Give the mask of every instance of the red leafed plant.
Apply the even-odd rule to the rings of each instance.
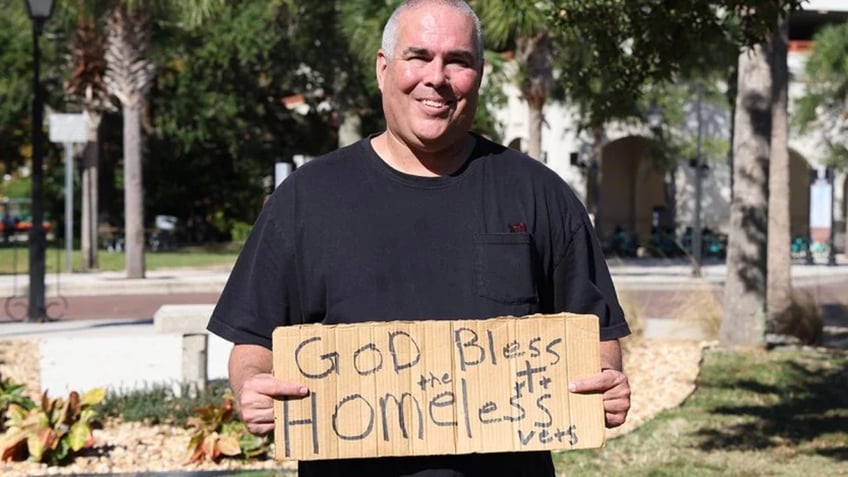
[[[105,398],[105,389],[96,387],[80,396],[76,391],[71,392],[66,400],[60,398],[50,399],[45,391],[38,406],[31,407],[12,402],[6,411],[5,433],[0,438],[0,457],[3,461],[28,459],[33,461],[59,464],[75,453],[94,445],[92,426],[96,424],[98,414],[93,407]]]
[[[193,463],[203,460],[216,461],[223,457],[232,457],[241,456],[245,458],[255,458],[265,455],[268,450],[268,440],[263,437],[255,436],[249,433],[244,423],[235,416],[234,401],[232,395],[228,394],[224,397],[219,405],[210,405],[194,408],[194,415],[188,418],[187,423],[192,432],[188,447],[188,457],[186,463]]]

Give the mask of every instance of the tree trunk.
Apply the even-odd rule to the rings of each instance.
[[[80,235],[81,239],[82,271],[97,269],[99,265],[98,254],[98,221],[99,213],[98,198],[99,194],[98,187],[99,148],[98,131],[102,116],[97,113],[88,112],[89,119],[88,126],[88,140],[83,152],[81,182],[82,195],[81,204],[81,224]]]
[[[766,257],[768,226],[768,165],[771,130],[772,98],[770,65],[762,44],[758,44],[750,50],[743,51],[739,57],[738,91],[735,118],[734,157],[734,197],[731,208],[726,280],[724,290],[724,314],[720,332],[720,341],[723,346],[765,346],[766,292],[766,278],[767,272]]]
[[[145,278],[145,238],[143,200],[141,130],[141,114],[142,110],[140,101],[127,102],[123,107],[124,181],[125,209],[125,265],[128,278]]]
[[[527,154],[537,160],[542,160],[542,130],[544,123],[543,108],[545,104],[553,83],[552,50],[552,42],[546,31],[535,35],[516,38],[517,57],[523,69],[523,76],[520,87],[523,96],[528,105],[528,135]]]
[[[787,91],[788,85],[787,42],[788,32],[786,22],[782,22],[781,26],[773,37],[771,50],[773,91],[771,140],[770,150],[769,185],[767,301],[767,307],[770,329],[774,330],[777,321],[783,319],[797,319],[798,317],[782,317],[791,305],[791,284],[790,215],[789,206],[790,195],[788,131]]]
[[[594,170],[590,174],[590,186],[592,193],[592,198],[590,211],[594,213],[594,224],[596,233],[599,239],[603,242],[604,238],[602,228],[602,206],[603,162],[603,137],[604,131],[601,126],[594,126],[592,130],[593,136],[593,146],[592,144],[594,163],[591,167]]]
[[[542,140],[542,130],[544,123],[543,110],[544,100],[540,101],[536,100],[528,100],[528,147],[526,153],[531,157],[538,160],[543,160],[541,144]]]
[[[343,147],[354,143],[362,138],[362,127],[360,115],[353,108],[345,108],[339,111],[340,121],[338,132],[338,147]]]

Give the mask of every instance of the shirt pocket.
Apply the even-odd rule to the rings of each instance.
[[[478,234],[475,239],[476,269],[476,283],[479,296],[506,304],[524,304],[537,303],[538,299],[534,275],[534,270],[531,235],[522,233],[506,233],[502,234]]]

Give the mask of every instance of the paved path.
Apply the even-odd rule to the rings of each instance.
[[[182,269],[149,271],[145,279],[126,279],[122,272],[107,272],[48,275],[46,279],[48,315],[55,320],[140,319],[150,319],[159,307],[166,304],[210,304],[216,302],[229,274],[228,269],[219,267],[214,269]],[[643,315],[660,318],[667,317],[689,299],[693,290],[703,290],[713,294],[720,303],[722,297],[722,287],[727,268],[721,263],[706,263],[702,268],[702,278],[691,277],[691,266],[683,261],[656,260],[648,259],[622,261],[614,259],[609,262],[618,291],[635,299]],[[836,316],[848,302],[848,259],[840,255],[838,266],[793,264],[793,285],[808,291],[824,308],[827,316]],[[27,276],[0,275],[0,324],[25,317],[27,302]]]
[[[150,319],[162,305],[171,304],[215,304],[220,294],[215,292],[197,293],[189,293],[171,293],[135,294],[95,296],[66,296],[58,297],[54,295],[46,297],[47,310],[51,320],[58,320],[62,321],[77,320]],[[11,300],[4,299],[4,305],[0,312],[0,323],[19,319],[26,314],[27,301],[23,297]]]
[[[229,274],[227,269],[201,270],[152,270],[146,279],[128,280],[119,272],[49,275],[46,279],[48,312],[57,320],[47,323],[29,323],[11,320],[24,315],[26,306],[26,277],[0,276],[0,339],[26,338],[39,340],[41,386],[59,394],[71,389],[86,389],[97,386],[131,389],[152,382],[180,382],[184,342],[181,334],[155,332],[152,318],[160,306],[168,304],[215,304]],[[723,264],[709,263],[704,266],[702,278],[692,278],[690,266],[684,262],[640,260],[623,262],[612,260],[611,269],[618,290],[637,303],[642,317],[653,318],[664,329],[673,324],[669,318],[698,291],[703,291],[720,303],[722,286],[726,269]],[[825,309],[827,324],[843,330],[848,326],[848,262],[841,258],[839,267],[796,264],[793,268],[793,283],[809,291]],[[209,337],[207,374],[210,379],[225,377],[230,344],[216,337]]]

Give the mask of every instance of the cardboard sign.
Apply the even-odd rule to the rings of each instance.
[[[598,319],[593,315],[562,314],[496,318],[487,320],[360,323],[353,325],[308,325],[277,328],[273,335],[274,376],[285,381],[306,384],[311,393],[303,399],[285,399],[275,402],[275,458],[307,460],[342,458],[527,451],[602,447],[604,440],[604,415],[601,394],[583,395],[570,393],[567,388],[570,381],[600,372]]]

